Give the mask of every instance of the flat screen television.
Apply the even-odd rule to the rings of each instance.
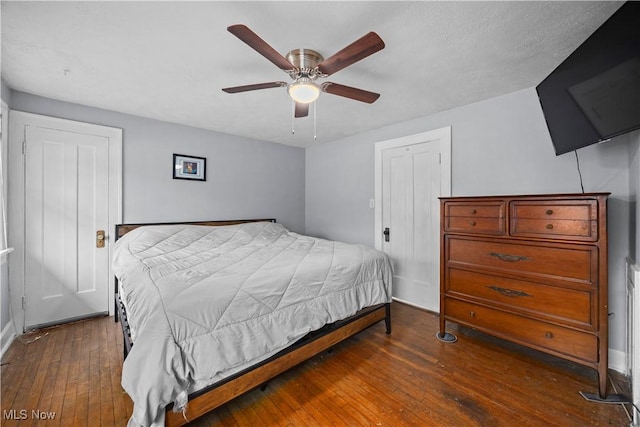
[[[560,155],[593,144],[606,141],[614,137],[640,128],[640,2],[629,1],[624,4],[599,28],[547,77],[536,88],[544,116],[549,130],[556,155]]]

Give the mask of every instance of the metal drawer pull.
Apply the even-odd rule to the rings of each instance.
[[[473,221],[469,221],[469,225],[474,226],[476,225],[476,222],[472,220]]]
[[[546,214],[548,215],[552,215],[553,214],[553,210],[549,209],[550,210],[546,210]]]
[[[545,334],[545,338],[550,339],[554,338],[553,337],[553,333],[548,331]]]
[[[472,215],[477,213],[477,210],[475,209],[471,209],[470,213],[472,214]]]
[[[547,223],[546,228],[550,230],[554,228],[553,224],[548,224]]]
[[[488,288],[508,297],[530,297],[533,295],[528,294],[525,292],[503,288],[492,285],[493,286],[488,286]]]
[[[496,257],[503,261],[509,262],[526,261],[531,261],[532,259],[525,256],[506,254],[492,252],[488,254],[493,257]]]

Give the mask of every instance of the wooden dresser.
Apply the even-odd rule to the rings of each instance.
[[[607,248],[606,205],[608,193],[577,194],[469,197],[441,198],[441,290],[439,339],[455,342],[456,336],[445,332],[446,320],[474,328],[489,334],[595,368],[598,373],[600,398],[606,395],[608,357]]]

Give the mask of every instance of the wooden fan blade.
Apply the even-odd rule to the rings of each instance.
[[[319,71],[324,74],[330,75],[384,48],[385,45],[381,38],[374,32],[370,32],[359,39],[330,57],[321,62],[318,66]]]
[[[295,106],[295,110],[294,117],[297,118],[304,117],[308,116],[309,110],[309,104],[305,104],[296,102]]]
[[[270,88],[283,87],[287,85],[285,82],[278,81],[274,82],[263,83],[248,85],[225,88],[221,89],[227,93],[234,93],[250,91]]]
[[[380,94],[375,93],[360,89],[352,87],[334,83],[329,82],[325,82],[322,86],[322,90],[327,93],[348,98],[359,101],[369,103],[373,103],[379,98]]]
[[[227,30],[233,34],[248,45],[281,69],[286,71],[295,69],[295,67],[283,56],[274,49],[261,38],[246,26],[241,24],[228,26]]]

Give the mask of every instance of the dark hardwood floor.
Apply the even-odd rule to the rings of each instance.
[[[466,328],[457,329],[459,340],[454,344],[444,344],[434,338],[439,325],[437,315],[395,302],[392,311],[392,335],[386,336],[383,322],[336,346],[332,352],[322,354],[272,380],[265,390],[255,389],[191,424],[197,426],[583,426],[629,426],[630,419],[623,405],[589,403],[577,393],[582,390],[597,391],[595,370],[493,338]],[[120,325],[105,317],[38,331],[15,341],[2,359],[1,384],[2,426],[124,426],[133,405],[120,386],[122,347]],[[38,420],[32,411],[42,414],[55,413],[54,419]]]

